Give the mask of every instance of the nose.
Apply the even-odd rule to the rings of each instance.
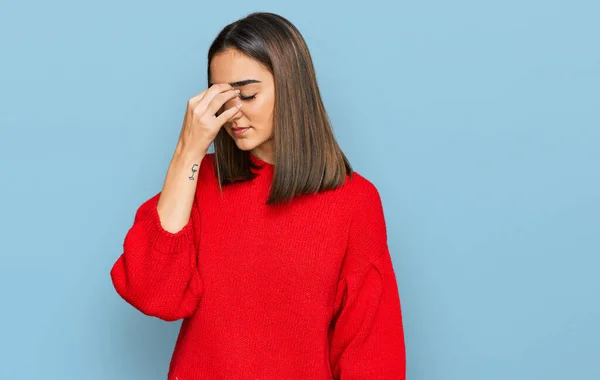
[[[241,103],[241,101],[238,96],[234,98],[229,100],[224,103],[224,110],[226,110],[236,106]]]
[[[240,99],[236,97],[224,103],[223,107],[223,111],[227,110],[238,105],[242,103]],[[242,111],[240,109],[234,116],[229,119],[231,121],[240,119],[243,115]]]

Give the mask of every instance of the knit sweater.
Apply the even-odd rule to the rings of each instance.
[[[356,172],[353,179],[348,175],[343,186],[316,194],[303,195],[288,203],[271,206],[266,205],[275,166],[250,154],[251,160],[261,165],[254,179],[223,186],[223,194],[219,190],[214,165],[214,153],[208,153],[201,162],[190,220],[179,232],[171,233],[163,228],[157,211],[158,193],[140,205],[123,243],[123,251],[110,271],[113,286],[121,297],[144,314],[168,321],[183,319],[168,370],[167,380],[333,380],[404,380],[406,371],[404,333],[398,288],[387,241],[386,224],[379,192],[371,182]]]

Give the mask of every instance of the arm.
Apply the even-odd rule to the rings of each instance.
[[[387,243],[387,236],[381,200],[375,187],[368,182],[358,200],[357,208],[350,225],[348,246],[337,288],[334,313],[330,330],[330,362],[334,379],[341,380],[377,379],[382,380],[404,380],[406,376],[405,346],[401,307],[395,274]]]
[[[137,309],[147,315],[154,316],[167,321],[172,321],[189,316],[194,312],[200,299],[202,291],[202,282],[197,269],[197,254],[198,242],[196,238],[200,220],[198,207],[195,195],[199,173],[198,169],[203,157],[195,158],[185,158],[176,154],[171,162],[162,191],[143,203],[136,212],[133,224],[126,235],[123,246],[123,251],[110,272],[113,285],[120,296]]]

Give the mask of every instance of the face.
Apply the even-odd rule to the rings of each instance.
[[[239,112],[223,126],[235,142],[238,148],[245,151],[251,151],[256,156],[269,163],[273,163],[272,130],[272,119],[275,99],[274,80],[272,74],[258,62],[236,50],[229,49],[214,56],[210,64],[210,83],[229,83],[241,91],[239,96],[225,103],[219,113],[240,103],[244,104]],[[237,134],[232,130],[237,127],[248,128],[241,134]]]

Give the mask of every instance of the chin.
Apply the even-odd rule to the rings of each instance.
[[[236,145],[240,150],[245,151],[250,151],[260,146],[265,143],[268,143],[271,139],[269,138],[263,139],[258,136],[234,137],[230,134]],[[249,132],[256,132],[254,129]]]
[[[249,151],[255,148],[255,147],[259,145],[255,143],[246,139],[242,139],[238,140],[234,140],[238,148],[243,151]]]

